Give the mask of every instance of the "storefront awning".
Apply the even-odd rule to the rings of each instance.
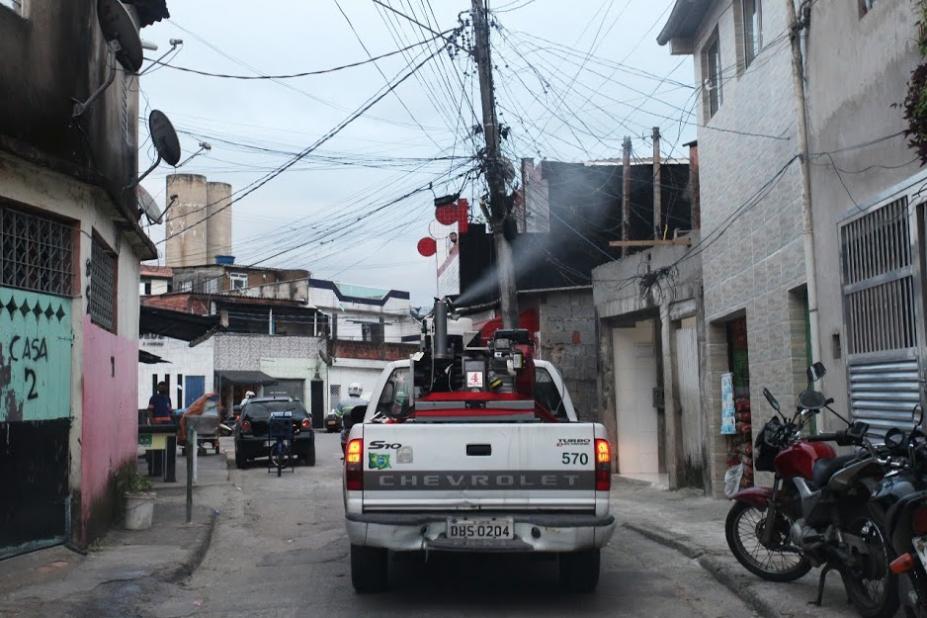
[[[269,385],[277,383],[276,379],[260,371],[250,371],[240,370],[238,371],[230,370],[224,371],[216,371],[216,377],[221,381],[241,385],[251,385],[258,386]]]
[[[156,355],[151,353],[144,350],[139,350],[138,357],[139,355],[139,362],[145,364],[153,364],[168,363],[171,362],[166,360]]]
[[[219,327],[219,316],[205,316],[142,305],[140,309],[140,335],[157,335],[192,342],[197,341],[215,332]]]

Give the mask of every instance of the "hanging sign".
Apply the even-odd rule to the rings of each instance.
[[[721,435],[732,435],[736,434],[736,423],[733,382],[733,373],[726,373],[721,375],[721,401],[722,405],[721,414]]]

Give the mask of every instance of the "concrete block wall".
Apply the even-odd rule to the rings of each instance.
[[[540,330],[541,334],[541,358],[553,362],[563,377],[580,420],[600,420],[600,412],[596,390],[597,359],[596,320],[592,289],[545,293],[539,301]]]
[[[321,338],[309,337],[232,334],[221,333],[215,336],[215,370],[258,370],[262,359],[288,358],[293,359],[304,359],[312,363],[321,363],[318,352],[325,349],[325,340]]]

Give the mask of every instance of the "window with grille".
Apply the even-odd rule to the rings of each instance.
[[[22,212],[0,205],[0,286],[11,287],[26,290],[63,296],[73,296],[73,230],[72,226],[47,218]]]
[[[116,332],[116,298],[117,280],[116,276],[117,264],[117,256],[101,241],[95,236],[92,241],[91,260],[89,271],[90,282],[89,289],[89,304],[88,309],[92,322],[112,332]]]
[[[362,340],[366,342],[379,343],[384,343],[384,331],[383,324],[379,323],[362,323]]]
[[[919,285],[915,279],[915,262],[919,259],[912,233],[908,193],[842,225],[840,231],[845,326],[847,335],[847,370],[850,412],[855,419],[868,422],[872,436],[881,437],[890,428],[910,425],[912,407],[921,402],[920,372],[922,363],[917,325]]]
[[[853,355],[868,354],[909,349],[916,347],[915,295],[912,252],[907,197],[903,197],[847,224],[841,230],[843,283],[846,315],[848,354]]]

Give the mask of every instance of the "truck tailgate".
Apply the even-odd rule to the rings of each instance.
[[[595,453],[596,424],[590,423],[546,423],[364,424],[363,511],[482,510],[547,510],[594,511],[596,506]]]

